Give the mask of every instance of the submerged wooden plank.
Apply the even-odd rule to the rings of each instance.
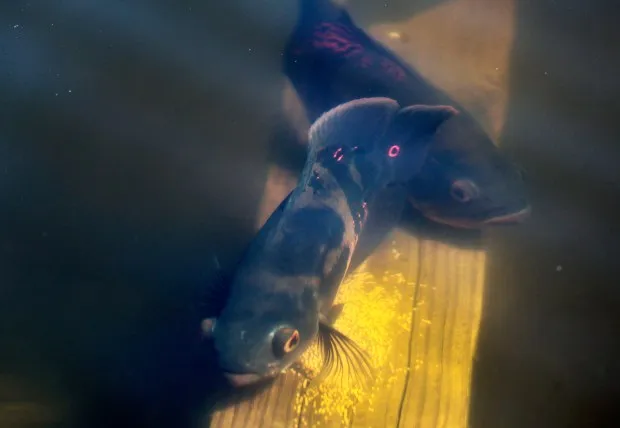
[[[302,381],[295,373],[287,373],[277,378],[271,387],[261,392],[250,400],[243,401],[215,411],[211,418],[210,427],[215,428],[245,427],[268,428],[289,427],[298,418],[294,408],[294,399]]]
[[[475,349],[473,345],[477,336],[482,301],[484,252],[456,249],[437,243],[423,242],[421,246],[423,259],[419,285],[419,302],[416,308],[411,339],[414,349],[409,364],[412,368],[405,393],[405,399],[400,417],[392,426],[439,427],[465,427],[468,413],[472,364]]]

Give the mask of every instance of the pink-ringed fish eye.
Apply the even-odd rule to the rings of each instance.
[[[388,156],[392,158],[397,157],[400,152],[400,146],[398,145],[392,145],[388,150]]]
[[[300,336],[299,331],[293,328],[287,327],[282,327],[277,330],[274,335],[273,340],[273,349],[276,356],[281,357],[291,352],[296,349],[300,342]]]

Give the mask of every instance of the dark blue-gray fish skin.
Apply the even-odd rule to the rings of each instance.
[[[346,273],[370,210],[376,209],[372,202],[386,187],[400,185],[409,179],[412,170],[421,166],[436,128],[448,118],[457,113],[453,108],[442,106],[411,106],[403,109],[393,100],[382,98],[356,100],[334,108],[317,120],[310,129],[308,159],[297,186],[266,222],[250,245],[234,274],[225,306],[218,318],[206,320],[202,328],[213,338],[221,368],[234,385],[245,385],[275,375],[295,362],[318,335],[321,320],[330,310],[339,286]],[[295,346],[284,353],[277,346],[282,331],[298,334]]]
[[[284,50],[283,69],[300,97],[310,121],[336,105],[361,97],[389,97],[404,105],[422,104],[429,105],[452,105],[462,113],[440,126],[424,167],[408,184],[411,204],[426,217],[437,222],[463,228],[477,228],[497,224],[510,224],[522,221],[529,216],[529,203],[520,169],[500,153],[489,136],[469,113],[443,92],[429,83],[395,54],[372,38],[356,25],[346,10],[328,0],[300,0],[300,16]]]

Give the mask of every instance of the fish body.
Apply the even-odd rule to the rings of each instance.
[[[480,228],[485,226],[520,222],[529,216],[530,209],[520,169],[500,153],[489,136],[471,114],[446,94],[428,82],[394,53],[359,28],[345,9],[328,0],[300,0],[300,9],[298,21],[286,45],[283,57],[283,69],[301,99],[310,122],[335,106],[360,97],[387,97],[395,100],[401,105],[452,105],[461,113],[446,122],[437,130],[426,162],[421,170],[408,182],[408,194],[411,204],[430,220],[460,228]]]
[[[332,362],[336,349],[356,353],[356,361],[361,361],[360,352],[351,341],[331,327],[328,320],[334,318],[333,301],[349,266],[360,236],[366,225],[369,211],[376,210],[375,201],[383,190],[406,183],[412,171],[421,166],[436,128],[448,118],[457,113],[453,108],[442,106],[413,106],[401,108],[396,101],[386,98],[357,99],[336,107],[322,115],[310,128],[308,158],[297,186],[286,200],[273,213],[251,243],[233,276],[225,306],[218,318],[205,320],[203,328],[213,339],[221,367],[233,385],[243,385],[274,376],[297,361],[302,353],[318,338]]]

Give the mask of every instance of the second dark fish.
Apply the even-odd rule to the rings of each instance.
[[[345,9],[328,0],[300,0],[300,9],[298,21],[285,48],[283,64],[284,70],[300,97],[311,122],[324,112],[342,103],[361,97],[389,97],[404,105],[422,104],[455,106],[461,113],[447,121],[438,129],[427,159],[421,171],[409,181],[408,191],[411,204],[427,218],[436,222],[460,228],[479,228],[493,225],[518,223],[528,217],[530,209],[520,169],[500,153],[490,138],[473,116],[440,90],[429,83],[396,55],[358,27]]]

